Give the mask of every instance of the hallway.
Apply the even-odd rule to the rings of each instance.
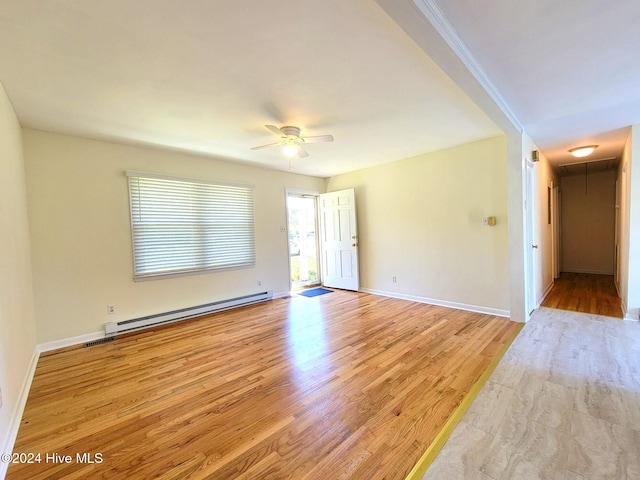
[[[601,275],[570,273],[563,272],[540,306],[551,308],[619,318],[623,318],[620,299],[615,286],[613,276],[607,275]]]

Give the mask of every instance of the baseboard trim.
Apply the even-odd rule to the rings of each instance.
[[[8,453],[12,453],[15,443],[28,397],[40,355],[37,345],[34,350],[28,370],[22,385],[18,399],[11,416],[9,430],[6,434],[0,449],[0,454]],[[8,468],[8,463],[4,462],[0,462],[0,479],[4,479]]]
[[[103,330],[98,332],[90,333],[44,343],[37,345],[37,349],[39,353],[43,353],[57,350],[82,344],[98,340],[105,338],[105,334]],[[272,297],[273,299],[278,298],[286,298],[291,296],[290,292],[283,292],[274,293]]]
[[[584,274],[601,275],[610,276],[614,276],[614,272],[604,271],[595,270],[581,269],[564,269],[563,268],[562,273],[569,273]]]
[[[546,297],[552,289],[554,287],[555,283],[553,280],[548,286],[537,303],[537,307],[536,308],[540,307],[540,306]]]
[[[504,317],[509,318],[511,313],[507,310],[498,309],[487,307],[447,301],[418,296],[402,294],[394,292],[390,292],[381,290],[365,288],[360,288],[360,291],[371,294],[423,303],[455,309]]]
[[[621,307],[623,315],[623,320],[626,321],[631,321],[636,322],[640,321],[640,309],[630,310],[627,309],[627,305],[625,301],[621,297]]]
[[[42,353],[60,349],[85,343],[101,339],[105,337],[105,333],[102,331],[96,332],[54,341],[44,343],[37,345],[38,352]]]

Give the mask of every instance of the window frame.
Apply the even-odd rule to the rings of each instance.
[[[255,187],[251,185],[224,182],[198,178],[182,177],[127,170],[126,172],[129,196],[133,273],[134,282],[207,273],[224,270],[254,267],[256,262],[255,231]],[[167,265],[151,269],[147,266],[154,260],[163,263],[161,249],[149,244],[150,232],[155,232],[165,249],[169,246],[189,253],[168,253],[165,258]],[[149,198],[149,193],[165,197],[166,202],[152,202]],[[242,239],[241,243],[232,243],[225,240],[231,235]],[[173,232],[179,232],[183,242],[171,241]],[[166,218],[158,211],[170,207]],[[237,260],[233,263],[221,262],[219,258]],[[147,217],[145,234],[145,222],[141,218],[142,214]],[[190,265],[177,267],[180,262]],[[220,250],[220,242],[227,247]],[[219,202],[227,200],[221,208]],[[245,248],[238,253],[238,246]]]

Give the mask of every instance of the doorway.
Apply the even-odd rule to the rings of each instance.
[[[554,245],[553,270],[555,281],[553,288],[545,296],[542,306],[546,307],[622,318],[621,300],[616,289],[617,268],[618,200],[617,168],[614,160],[598,160],[589,162],[564,165],[558,173],[559,184],[553,187],[553,216],[554,220],[552,241]]]
[[[318,223],[318,195],[294,193],[288,192],[287,196],[288,230],[291,289],[298,289],[321,284],[319,260]]]

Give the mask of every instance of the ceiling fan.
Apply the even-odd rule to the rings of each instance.
[[[302,144],[308,143],[327,142],[332,142],[334,139],[332,135],[325,135],[301,137],[300,134],[300,128],[293,126],[284,126],[280,128],[273,125],[265,125],[265,127],[277,135],[281,136],[281,141],[275,143],[253,147],[250,149],[257,150],[269,147],[284,145],[284,152],[287,156],[291,157],[297,154],[301,158],[307,157],[309,154],[302,148]]]

